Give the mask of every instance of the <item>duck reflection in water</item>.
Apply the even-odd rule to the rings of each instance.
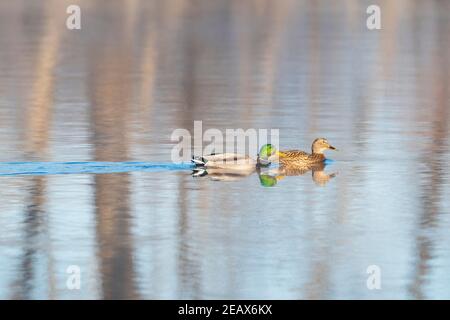
[[[217,181],[239,181],[255,173],[258,174],[261,185],[265,187],[272,187],[287,176],[298,176],[303,175],[311,171],[312,175],[312,179],[317,185],[324,186],[333,178],[338,174],[334,173],[329,174],[325,172],[326,163],[316,163],[318,164],[299,166],[282,166],[274,168],[270,167],[261,167],[261,166],[250,168],[244,170],[197,168],[193,170],[192,177],[207,177],[212,180]]]
[[[281,166],[277,168],[270,168],[267,170],[263,170],[259,169],[258,173],[261,185],[265,187],[272,187],[276,185],[279,181],[283,179],[287,176],[298,176],[303,175],[311,171],[312,175],[312,179],[316,184],[320,186],[324,186],[333,178],[337,175],[337,172],[328,174],[325,171],[326,164],[323,162],[318,163],[300,166],[299,165],[293,166]]]

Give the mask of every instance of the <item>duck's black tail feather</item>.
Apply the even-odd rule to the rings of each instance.
[[[195,157],[193,156],[191,160],[191,162],[195,164],[197,166],[205,166],[205,165],[207,161],[202,157]]]

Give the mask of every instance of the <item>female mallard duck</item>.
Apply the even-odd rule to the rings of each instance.
[[[269,158],[269,161],[274,160],[273,158],[276,157],[281,165],[289,167],[302,166],[322,162],[325,160],[324,151],[328,149],[337,150],[336,148],[329,144],[325,138],[318,138],[313,141],[312,148],[312,153],[310,154],[306,152],[298,150],[279,151],[275,152],[275,155]]]
[[[269,157],[275,154],[276,150],[271,144],[267,144],[262,146],[256,160],[246,155],[231,153],[214,154],[208,155],[201,157],[193,157],[191,161],[198,167],[216,169],[244,171],[254,170],[258,165],[267,165],[271,163],[267,161]]]

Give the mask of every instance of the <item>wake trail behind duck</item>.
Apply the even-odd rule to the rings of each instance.
[[[70,174],[99,174],[114,173],[137,172],[155,172],[174,171],[189,170],[196,166],[190,163],[138,162],[104,162],[96,161],[90,162],[7,162],[0,163],[0,176],[33,175],[47,175]]]

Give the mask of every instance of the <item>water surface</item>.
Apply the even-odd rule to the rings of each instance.
[[[0,299],[187,298],[313,299],[450,298],[450,172],[449,112],[450,96],[450,7],[447,1],[378,1],[382,9],[382,31],[368,31],[365,25],[367,1],[247,1],[56,1],[0,1],[0,250]],[[169,137],[177,127],[193,131],[194,120],[203,120],[203,129],[280,128],[280,145],[287,149],[299,148],[309,150],[313,138],[324,136],[341,151],[326,153],[334,161],[325,167],[324,174],[337,173],[335,177],[318,183],[311,172],[279,179],[265,187],[257,173],[224,182],[210,176],[192,178],[189,164],[172,167],[170,155],[174,144]],[[70,31],[65,28],[65,8],[74,2],[82,7],[82,30]],[[372,264],[381,267],[381,290],[368,290],[366,269]],[[69,290],[66,285],[69,265],[80,266],[81,290]]]

